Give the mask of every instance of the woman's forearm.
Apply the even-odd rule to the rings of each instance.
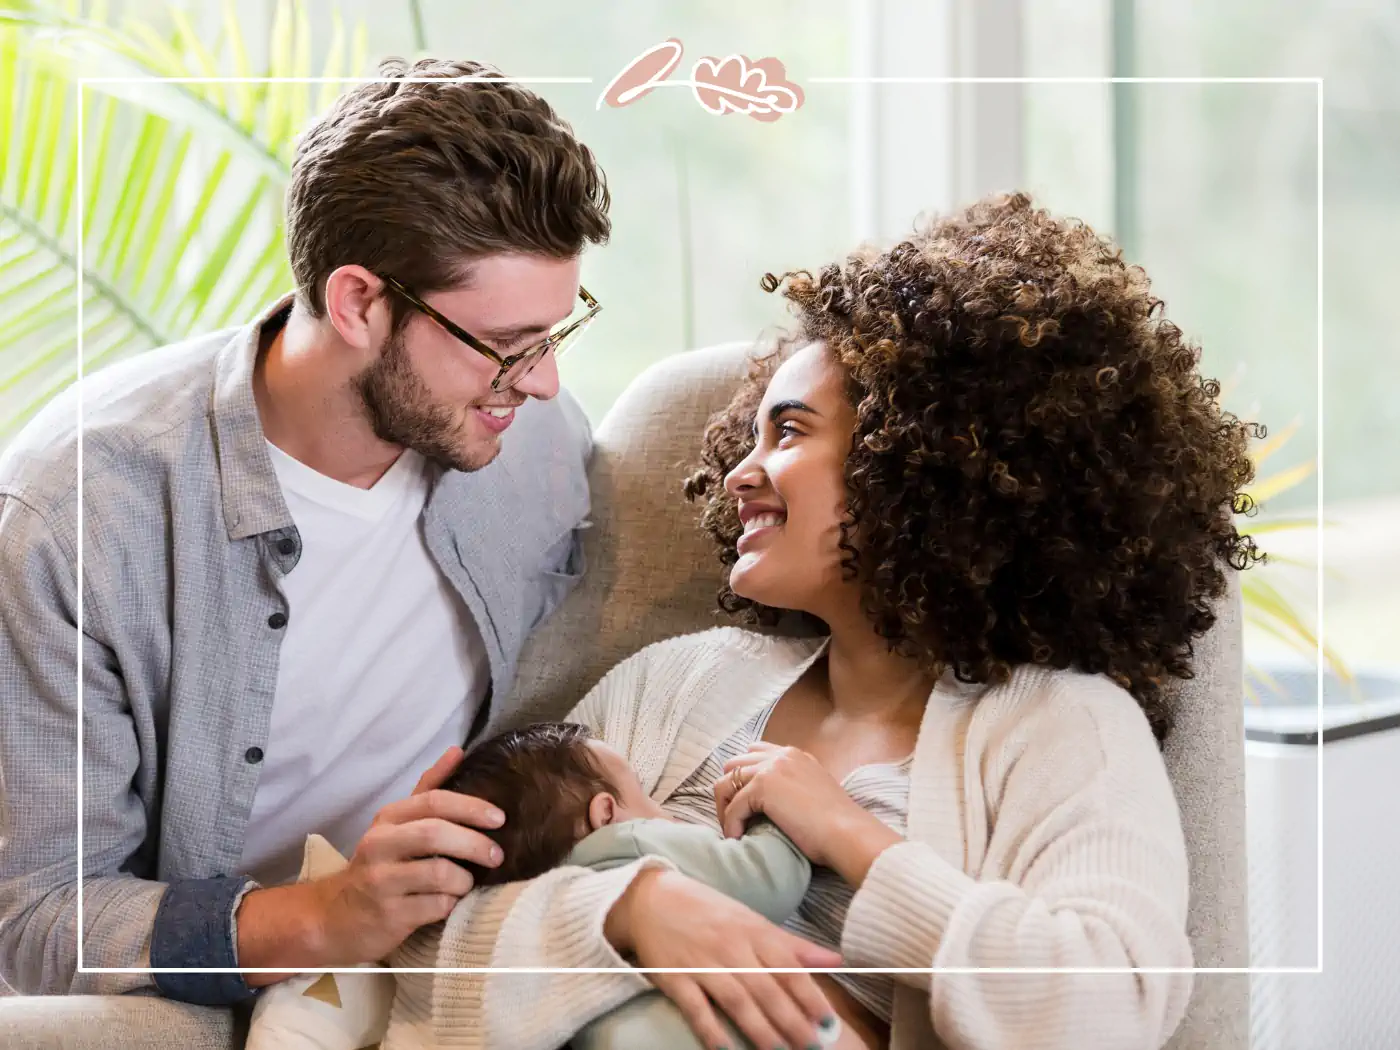
[[[483,986],[485,1046],[505,1050],[541,1050],[560,1045],[590,1021],[651,986],[647,978],[633,969],[605,935],[608,915],[637,878],[649,881],[648,870],[667,863],[659,858],[649,857],[618,868],[595,872],[573,867],[557,869],[538,879],[521,892],[499,924],[489,966],[505,968],[557,968],[567,972],[531,974],[493,973],[486,975]],[[618,940],[628,946],[632,933],[630,927]]]
[[[603,935],[608,915],[631,881],[662,861],[649,858],[621,868],[598,872],[575,868],[559,868],[531,881],[481,889],[469,895],[431,938],[415,937],[395,959],[395,964],[441,968],[520,968],[564,970],[556,973],[464,973],[400,974],[399,981],[418,983],[399,997],[433,1004],[425,1017],[405,1018],[405,1023],[428,1026],[431,1045],[444,1050],[545,1050],[562,1044],[589,1021],[650,986],[645,976],[631,969]],[[574,972],[590,968],[617,968],[609,973]]]
[[[1168,878],[1155,896],[1147,886],[1125,887],[1110,877],[1096,888],[1072,869],[1031,889],[1001,880],[975,881],[926,844],[911,842],[882,854],[851,903],[842,942],[842,957],[849,966],[954,969],[1013,969],[1024,973],[901,974],[899,981],[931,991],[932,1018],[939,1031],[977,1031],[976,1037],[955,1045],[961,1050],[1004,1050],[1029,1046],[1044,1050],[1071,1050],[1088,1044],[1107,1049],[1160,1047],[1179,1020],[1190,991],[1190,975],[1131,973],[1131,967],[1191,967],[1190,945],[1174,906]],[[1062,969],[1115,970],[1089,980]]]
[[[858,810],[860,819],[853,820],[850,827],[841,832],[841,846],[834,853],[832,866],[846,883],[857,889],[863,884],[873,864],[886,849],[905,841],[904,837],[864,810]]]
[[[625,956],[634,952],[634,917],[640,909],[639,899],[643,897],[654,880],[664,869],[657,867],[638,872],[623,892],[608,910],[603,926],[603,937],[619,955]]]

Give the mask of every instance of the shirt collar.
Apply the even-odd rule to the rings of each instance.
[[[268,308],[262,315],[239,331],[219,352],[216,358],[212,413],[225,524],[231,541],[294,526],[274,470],[253,392],[252,382],[262,335],[267,328],[284,324],[293,299],[288,294]]]

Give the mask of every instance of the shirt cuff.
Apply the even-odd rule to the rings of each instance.
[[[258,884],[244,877],[221,877],[171,881],[157,909],[150,941],[151,966],[155,968],[205,969],[237,968],[236,911],[243,897]],[[166,998],[207,1006],[233,1005],[255,995],[240,973],[189,972],[152,974],[157,988]]]

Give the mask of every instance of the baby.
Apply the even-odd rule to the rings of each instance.
[[[739,901],[778,925],[795,913],[808,888],[811,862],[772,824],[760,822],[739,839],[727,839],[707,827],[675,821],[644,790],[635,772],[618,752],[591,736],[585,726],[569,723],[540,723],[491,738],[473,749],[443,787],[490,801],[507,815],[503,828],[485,832],[500,845],[505,858],[498,868],[485,868],[461,861],[481,886],[528,879],[565,864],[598,870],[621,866],[647,854],[666,857],[682,872]],[[699,1050],[702,1046],[676,1007],[659,992],[649,992],[598,1018],[571,1040],[572,1050],[652,1050],[659,1047]],[[821,1034],[823,1046],[857,1049],[866,1045],[837,1022]],[[736,1049],[751,1045],[732,1032]]]

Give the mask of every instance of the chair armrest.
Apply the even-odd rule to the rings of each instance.
[[[184,1050],[242,1050],[246,1036],[246,1021],[228,1008],[203,1007],[149,996],[72,996],[0,996],[0,1047],[23,1047],[27,1050],[167,1050],[176,1046]]]

